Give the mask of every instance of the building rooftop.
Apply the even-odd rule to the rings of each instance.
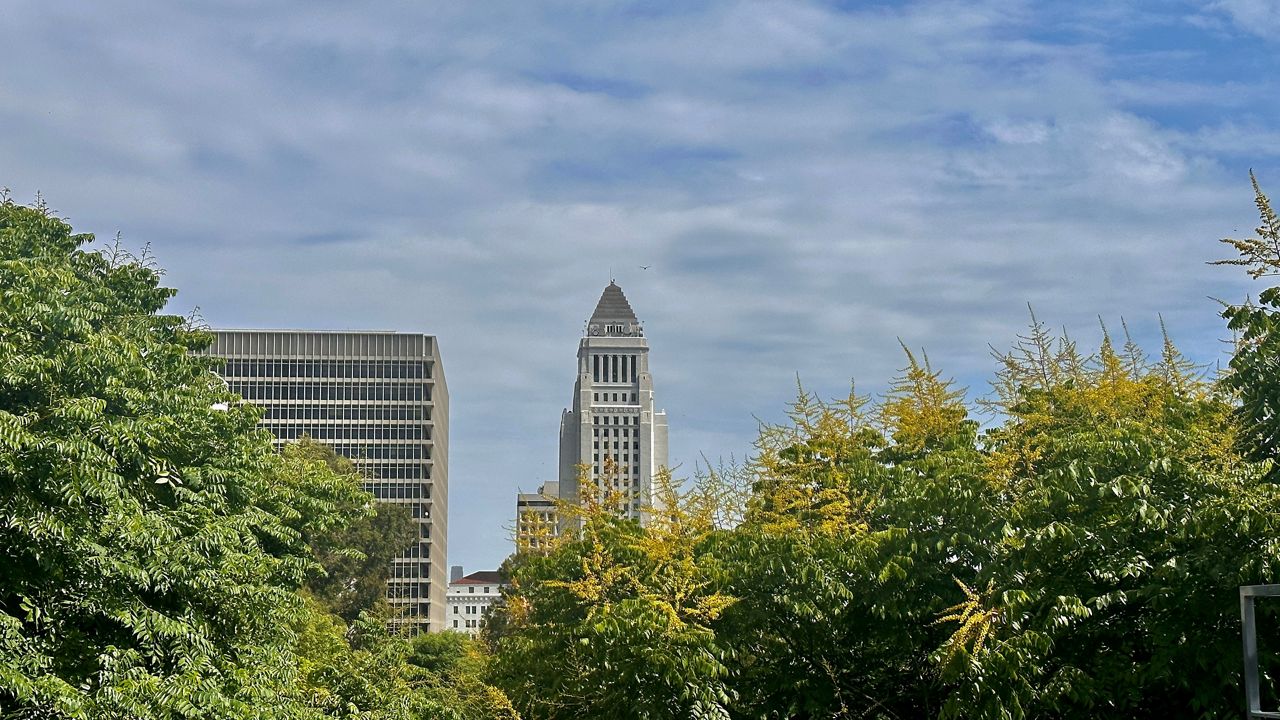
[[[529,502],[554,503],[559,497],[559,482],[552,481],[541,484],[537,491],[532,493],[518,492],[518,500],[522,502]]]
[[[272,328],[216,328],[212,332],[262,333],[288,333],[311,334],[376,334],[380,335],[389,334],[418,335],[430,335],[426,333],[388,329],[349,329],[345,330],[331,329]]]
[[[503,582],[501,575],[498,571],[476,571],[450,583],[450,585],[493,584],[500,584]]]
[[[615,282],[611,281],[609,285],[605,288],[589,321],[590,324],[605,323],[638,323],[637,318],[621,289]]]

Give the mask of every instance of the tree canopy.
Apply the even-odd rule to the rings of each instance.
[[[148,263],[119,252],[97,253],[83,248],[93,240],[42,209],[25,207],[0,202],[0,489],[0,706],[21,714],[77,717],[295,716],[300,708],[290,701],[296,670],[290,651],[291,629],[304,607],[295,592],[315,562],[295,522],[303,505],[318,525],[339,521],[330,511],[331,497],[344,491],[336,476],[310,467],[301,472],[271,450],[269,436],[255,429],[259,412],[230,395],[213,371],[215,359],[192,354],[212,339],[182,318],[159,313],[174,292],[159,285],[160,276]]]
[[[1280,287],[1223,313],[1239,339],[1227,373],[1215,379],[1186,360],[1167,336],[1153,359],[1125,331],[1119,348],[1108,331],[1092,354],[1032,316],[1030,329],[1009,350],[996,352],[992,393],[976,408],[922,356],[906,350],[904,368],[885,396],[825,402],[801,390],[784,424],[764,426],[750,463],[696,479],[685,497],[716,500],[688,515],[676,536],[664,524],[645,528],[596,507],[580,530],[545,549],[530,549],[511,563],[513,582],[495,641],[497,682],[528,717],[903,718],[1229,717],[1242,712],[1238,585],[1276,582],[1280,565],[1280,488],[1273,480],[1278,449]],[[1255,181],[1260,238],[1229,241],[1255,279],[1280,273],[1280,224]],[[1263,623],[1263,646],[1280,648],[1280,630]],[[1280,662],[1272,655],[1263,659],[1264,678],[1280,677]],[[986,428],[973,418],[978,408],[991,412]],[[672,536],[680,552],[670,557],[661,551]]]
[[[570,520],[562,536],[525,548],[502,567],[511,580],[479,643],[455,634],[402,636],[389,627],[381,600],[389,559],[415,537],[413,520],[402,509],[375,503],[348,462],[309,438],[274,452],[255,408],[229,393],[205,354],[211,336],[187,320],[161,312],[172,294],[148,259],[86,249],[93,241],[47,211],[2,201],[0,219],[0,718],[161,718],[206,717],[497,720],[583,718],[959,718],[1230,717],[1242,712],[1237,586],[1275,582],[1280,571],[1279,362],[1280,287],[1222,313],[1238,339],[1227,371],[1214,378],[1184,359],[1168,336],[1150,358],[1123,329],[1088,353],[1038,320],[995,359],[992,393],[976,405],[922,354],[904,349],[903,368],[884,395],[823,400],[801,389],[784,422],[763,425],[751,460],[680,483],[661,472],[643,527],[608,493],[558,510]],[[1280,274],[1280,224],[1255,180],[1261,237],[1227,240],[1255,280]],[[1263,622],[1263,647],[1280,647],[1280,624]],[[1263,677],[1280,679],[1280,657],[1265,656]]]
[[[360,718],[364,720],[515,718],[507,702],[470,664],[447,670],[417,664],[413,639],[394,635],[376,609],[389,558],[404,546],[408,532],[404,513],[377,505],[344,461],[316,443],[302,442],[275,453],[269,434],[256,428],[261,412],[230,393],[214,371],[219,360],[200,353],[213,337],[186,319],[161,313],[172,294],[151,262],[120,251],[91,252],[92,235],[78,234],[44,208],[0,201],[0,716],[7,718]],[[477,656],[470,646],[448,649],[460,658]]]
[[[374,501],[370,494],[360,489],[362,481],[353,463],[335,452],[332,447],[304,435],[297,441],[284,446],[285,457],[303,463],[321,463],[348,483],[348,493],[344,496],[346,517],[342,524],[327,526],[312,525],[299,528],[312,550],[314,558],[322,570],[307,578],[305,588],[328,610],[350,623],[367,611],[384,617],[389,611],[385,602],[386,582],[390,574],[390,562],[418,539],[418,528],[408,507],[391,503]]]

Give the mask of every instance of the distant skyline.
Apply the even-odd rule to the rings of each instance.
[[[903,361],[898,341],[927,351],[934,365],[981,396],[993,367],[987,346],[1006,347],[1026,325],[1028,302],[1044,321],[1094,345],[1100,317],[1118,334],[1122,316],[1138,339],[1155,351],[1161,312],[1175,341],[1198,363],[1220,360],[1224,330],[1211,296],[1234,300],[1256,290],[1235,270],[1204,265],[1229,250],[1214,241],[1258,224],[1246,175],[1251,167],[1274,197],[1280,188],[1280,0],[1212,0],[1132,4],[993,1],[904,3],[768,2],[333,3],[77,3],[19,1],[0,5],[0,183],[25,203],[39,193],[78,229],[150,249],[179,293],[170,310],[184,314],[196,307],[214,327],[402,330],[437,335],[451,394],[449,564],[491,570],[510,552],[515,493],[557,478],[557,423],[570,398],[576,345],[601,289],[615,276],[645,325],[658,401],[670,417],[670,456],[687,476],[701,458],[748,454],[758,419],[778,420],[799,378],[820,395],[882,391]]]

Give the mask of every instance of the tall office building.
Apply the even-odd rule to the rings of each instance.
[[[419,525],[419,540],[392,562],[387,598],[402,620],[430,632],[445,628],[448,462],[448,393],[436,339],[429,335],[386,332],[333,332],[257,330],[218,330],[210,354],[228,359],[221,372],[231,390],[266,409],[260,424],[275,435],[277,444],[295,440],[306,434],[351,460],[366,480],[365,488],[380,500],[408,506]]]
[[[625,499],[628,515],[644,522],[643,509],[652,503],[652,480],[659,470],[667,465],[668,426],[665,412],[655,411],[652,379],[649,372],[648,347],[641,325],[620,287],[611,282],[604,290],[588,323],[577,354],[577,372],[572,409],[563,410],[560,434],[559,488],[562,499],[576,503],[585,491],[617,490]],[[578,468],[586,465],[588,487],[580,487]]]

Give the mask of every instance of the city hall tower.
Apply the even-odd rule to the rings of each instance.
[[[668,464],[667,450],[668,430],[666,412],[655,410],[652,378],[649,371],[648,346],[643,329],[620,287],[612,281],[604,290],[588,322],[577,353],[577,369],[572,408],[563,411],[560,434],[559,480],[560,498],[575,503],[589,491],[617,490],[627,503],[628,516],[644,521],[643,509],[651,505],[653,477]],[[586,487],[580,487],[579,466],[586,466]]]

